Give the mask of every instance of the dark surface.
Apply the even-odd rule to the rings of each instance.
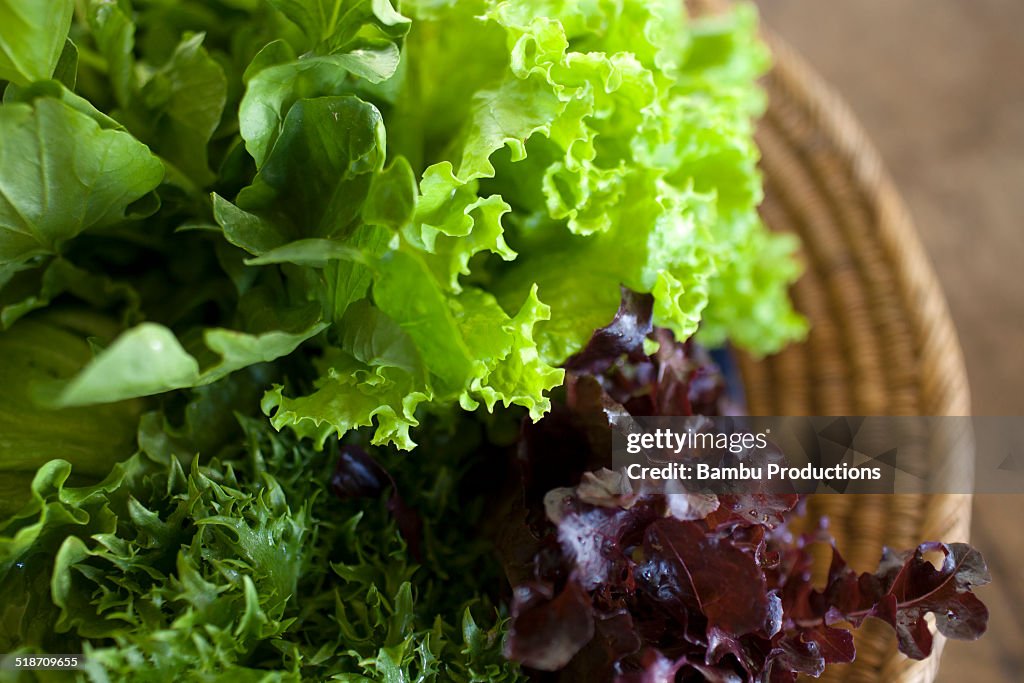
[[[875,143],[906,200],[944,288],[964,348],[976,414],[1024,415],[1024,39],[1024,3],[1017,0],[864,0],[841,2],[814,0],[758,0],[766,24],[797,48],[846,99]],[[1024,517],[1024,496],[988,496],[976,497],[972,541],[985,553],[995,581],[978,592],[991,608],[990,632],[978,643],[949,643],[938,682],[1024,682],[1024,535],[1019,524]]]

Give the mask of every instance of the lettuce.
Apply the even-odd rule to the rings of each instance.
[[[377,310],[406,333],[419,358],[362,382],[348,366],[325,364],[314,394],[293,399],[279,386],[263,402],[277,426],[289,425],[318,440],[378,421],[375,442],[408,446],[418,404],[523,405],[537,418],[549,405],[544,393],[562,381],[557,367],[616,311],[620,285],[656,295],[655,321],[684,338],[695,332],[708,309],[702,338],[717,344],[729,337],[759,353],[774,350],[802,332],[802,321],[789,307],[785,287],[799,273],[790,256],[792,242],[766,234],[755,213],[760,194],[750,119],[762,104],[750,82],[764,66],[764,56],[753,47],[753,15],[744,9],[729,20],[699,24],[692,32],[663,30],[667,22],[684,23],[668,6],[629,6],[619,15],[602,5],[584,8],[553,3],[541,13],[524,3],[410,4],[413,20],[396,73],[382,83],[373,78],[362,93],[353,80],[359,71],[302,59],[266,66],[269,56],[250,67],[249,89],[242,103],[243,121],[266,118],[241,131],[260,171],[232,204],[216,196],[217,220],[228,240],[258,257],[248,262],[310,268],[309,249],[324,257],[321,276],[292,273],[337,323],[378,329],[380,315],[346,316],[346,307],[368,291]],[[449,41],[441,51],[435,42],[441,29],[455,35],[488,35],[487,41]],[[453,313],[489,321],[468,337],[453,318]],[[436,81],[447,67],[471,62],[466,79]],[[622,36],[643,35],[649,40],[625,51]],[[299,89],[308,95],[280,114]],[[491,330],[519,331],[505,340]]]
[[[55,81],[8,87],[2,112],[3,160],[20,158],[55,173],[24,174],[9,160],[0,217],[0,280],[19,280],[4,312],[5,325],[65,294],[122,308],[124,333],[48,397],[51,406],[85,405],[141,397],[207,384],[245,367],[289,355],[310,339],[323,350],[312,385],[287,382],[269,389],[263,404],[274,425],[324,443],[329,436],[375,426],[374,443],[413,447],[419,411],[519,405],[539,419],[563,376],[559,366],[614,314],[621,286],[655,295],[655,324],[714,343],[731,340],[757,353],[771,352],[802,332],[803,323],[789,306],[785,287],[798,274],[789,240],[766,233],[755,212],[761,194],[750,121],[763,105],[752,81],[766,66],[749,7],[723,18],[687,20],[677,3],[634,3],[412,2],[399,9],[387,2],[244,2],[223,14],[240,32],[228,41],[210,14],[187,2],[169,16],[149,5],[92,1],[69,34],[97,56],[74,66],[76,88],[108,109],[105,113]],[[123,268],[125,241],[167,254],[165,268],[182,269],[185,246],[217,254],[213,280],[230,280],[236,291],[202,292],[170,314],[141,273],[104,280]],[[200,31],[139,41],[140,29],[170,18]],[[378,339],[375,343],[403,349],[400,362],[355,348],[355,340]],[[256,321],[231,312],[253,307],[271,299],[282,314]]]

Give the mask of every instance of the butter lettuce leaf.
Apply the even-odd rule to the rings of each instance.
[[[55,257],[42,269],[34,269],[17,274],[0,294],[0,329],[10,328],[17,320],[35,310],[45,308],[61,295],[70,295],[100,309],[120,304],[124,307],[127,319],[138,316],[141,302],[138,293],[128,284],[84,269],[61,257]]]
[[[409,20],[398,12],[390,0],[268,0],[304,32],[310,43],[311,49],[319,53],[334,53],[358,45],[371,38],[382,40],[399,38],[408,30]]]
[[[248,150],[258,166],[262,166],[281,130],[285,116],[295,102],[304,98],[344,95],[355,92],[360,79],[373,83],[384,81],[395,73],[399,62],[399,49],[392,43],[373,48],[362,48],[349,52],[297,59],[287,43],[280,41],[269,45],[254,59],[248,70],[249,75],[246,92],[240,104],[239,115],[240,131]]]
[[[326,329],[327,324],[319,322],[319,314],[315,307],[287,314],[283,329],[274,328],[259,332],[246,332],[222,328],[206,328],[201,332],[202,344],[196,344],[193,353],[188,352],[171,329],[157,323],[145,322],[124,332],[67,380],[42,383],[36,388],[36,399],[46,405],[58,408],[109,403],[210,384],[246,367],[271,361],[291,353],[301,344]]]
[[[9,81],[21,85],[50,78],[53,74],[65,45],[74,9],[74,0],[42,0],[27,3],[16,0],[0,0],[0,81]]]
[[[7,389],[0,396],[0,477],[5,493],[0,499],[0,520],[25,503],[30,492],[29,484],[38,469],[51,460],[61,458],[74,462],[79,481],[97,480],[103,477],[115,463],[130,456],[134,450],[136,424],[144,407],[135,400],[96,406],[48,410],[40,408],[35,395],[37,388],[55,377],[68,378],[91,358],[92,352],[87,339],[104,337],[115,333],[117,328],[110,320],[90,315],[57,315],[48,313],[20,321],[10,329],[0,332],[0,354],[5,360],[0,366],[0,380]]]
[[[136,56],[136,27],[130,3],[90,0],[87,10],[88,24],[97,49],[104,59],[105,72],[116,107],[112,115],[174,168],[178,183],[202,188],[210,184],[217,178],[209,167],[209,143],[220,125],[228,97],[227,77],[222,66],[204,47],[205,33],[200,31],[183,36],[170,54],[157,65],[143,63]]]
[[[164,65],[146,81],[134,102],[142,103],[146,113],[133,109],[126,110],[123,115],[130,130],[199,186],[204,187],[213,182],[217,176],[209,169],[208,146],[220,123],[227,98],[227,82],[223,69],[203,46],[205,35],[197,34],[183,40]]]
[[[164,166],[144,145],[125,132],[103,128],[93,119],[58,100],[42,96],[31,103],[11,102],[0,107],[0,285],[15,272],[28,266],[32,259],[57,253],[65,242],[91,228],[107,226],[124,220],[131,212],[131,205],[155,189],[164,176]]]
[[[87,22],[98,52],[104,57],[109,85],[115,102],[122,108],[130,106],[138,86],[138,79],[135,72],[136,63],[133,54],[135,46],[135,25],[131,18],[126,4],[101,0],[90,0],[87,6]]]
[[[251,185],[241,191],[235,203],[241,210],[262,217],[263,221],[273,225],[289,240],[305,238],[339,236],[355,228],[374,173],[384,168],[384,122],[376,107],[352,95],[302,99],[289,109],[280,137]],[[224,214],[228,221],[225,230],[233,229],[233,217]]]

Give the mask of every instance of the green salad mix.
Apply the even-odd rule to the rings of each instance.
[[[486,540],[488,490],[465,484],[493,447],[514,442],[520,418],[541,419],[565,378],[563,363],[616,315],[624,289],[651,295],[654,326],[714,346],[727,340],[756,354],[775,352],[805,330],[785,292],[799,272],[792,239],[767,233],[755,212],[762,195],[752,123],[765,104],[754,80],[768,67],[752,7],[715,17],[690,18],[675,0],[131,0],[0,0],[0,438],[0,652],[86,652],[89,680],[195,680],[515,681],[523,675],[501,655],[507,608],[495,586],[503,581]],[[345,494],[334,470],[338,442],[372,449],[394,492],[390,500]]]

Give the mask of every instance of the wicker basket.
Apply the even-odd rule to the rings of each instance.
[[[770,105],[758,133],[766,191],[761,213],[771,229],[795,231],[801,239],[806,273],[793,289],[794,302],[812,323],[808,340],[768,359],[740,358],[750,411],[756,415],[969,415],[969,395],[961,350],[940,287],[922,249],[906,209],[882,167],[877,154],[847,108],[798,55],[776,38],[767,36],[776,66],[765,80]],[[813,515],[828,515],[840,547],[853,567],[862,570],[876,567],[883,544],[906,549],[924,540],[965,541],[969,534],[970,496],[961,495],[831,496],[816,496],[809,505]],[[857,635],[858,658],[853,665],[835,667],[821,680],[872,683],[925,683],[935,680],[943,640],[937,635],[933,657],[918,663],[898,654],[890,627],[870,619]],[[970,444],[929,450],[930,467],[969,468],[973,453]]]

